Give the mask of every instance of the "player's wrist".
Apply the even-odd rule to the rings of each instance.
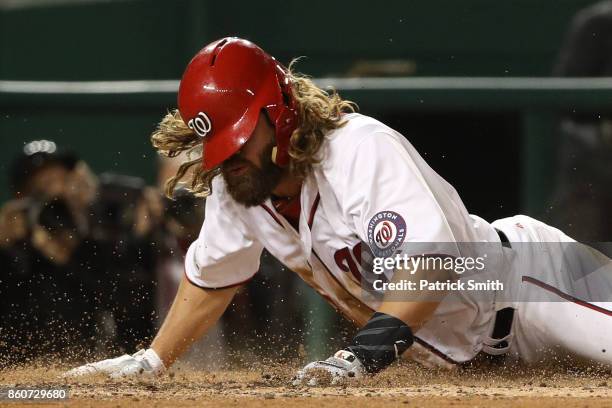
[[[160,375],[166,371],[166,367],[164,363],[160,357],[157,353],[153,348],[148,348],[139,356],[141,360],[147,364],[149,369],[152,374],[156,375]]]
[[[414,337],[412,331],[409,326],[399,319],[384,313],[376,312],[363,328],[359,330],[353,339],[352,343],[345,349],[356,357],[363,366],[366,372],[373,374],[378,372],[386,368],[396,360],[411,346],[414,341]]]

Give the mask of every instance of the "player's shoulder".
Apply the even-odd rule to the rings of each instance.
[[[610,24],[612,21],[612,2],[599,2],[580,10],[575,16],[573,20],[574,25],[580,28],[585,29],[589,28],[593,29],[597,27],[605,28],[605,24]]]
[[[330,132],[327,136],[329,142],[332,147],[338,146],[342,146],[346,147],[346,143],[350,143],[350,145],[356,145],[362,142],[366,139],[375,137],[382,134],[394,135],[396,132],[391,128],[376,119],[369,116],[356,113],[350,113],[345,115],[343,119],[344,125]]]
[[[401,143],[404,138],[396,131],[374,118],[364,115],[356,113],[345,114],[344,125],[328,133],[321,154],[321,161],[326,163],[330,166],[337,162],[349,160],[352,155],[357,154],[358,150],[368,149],[391,140]]]

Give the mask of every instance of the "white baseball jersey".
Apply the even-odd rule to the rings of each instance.
[[[328,134],[320,153],[321,161],[302,185],[299,231],[295,230],[286,219],[277,213],[269,200],[261,206],[247,208],[235,202],[227,192],[222,177],[216,177],[212,184],[213,190],[206,202],[206,217],[199,237],[190,247],[186,257],[186,275],[193,284],[206,288],[222,288],[247,282],[258,271],[260,254],[264,248],[295,272],[337,309],[359,326],[363,326],[379,305],[377,300],[364,297],[360,281],[365,272],[360,267],[361,246],[365,243],[375,250],[391,251],[406,243],[430,243],[426,253],[441,254],[436,243],[470,242],[501,242],[490,224],[477,217],[469,215],[454,188],[430,168],[405,137],[375,119],[355,113],[345,115],[346,124]],[[494,310],[494,291],[490,299],[476,301],[463,294],[449,302],[443,301],[433,317],[417,334],[416,346],[410,349],[413,358],[431,363],[468,361],[481,350],[481,340],[490,332]],[[375,234],[385,234],[385,245],[381,248]],[[450,254],[446,244],[444,255],[459,256],[458,250]],[[422,246],[418,251],[407,256],[424,254]]]

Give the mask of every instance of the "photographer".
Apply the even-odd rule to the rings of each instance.
[[[0,251],[3,255],[2,294],[8,300],[1,312],[4,323],[3,342],[0,349],[8,362],[17,361],[46,352],[56,352],[79,339],[93,339],[91,320],[92,308],[88,301],[83,283],[83,272],[68,266],[79,246],[84,233],[83,221],[74,216],[76,208],[83,205],[84,200],[72,200],[72,206],[63,198],[74,196],[66,193],[68,186],[74,185],[77,178],[83,177],[85,169],[71,153],[58,153],[54,142],[36,141],[26,145],[22,154],[12,164],[10,177],[14,198],[0,209]],[[86,193],[86,189],[80,189],[80,194]]]
[[[13,163],[11,177],[14,198],[0,209],[0,257],[6,260],[2,275],[2,293],[9,298],[2,313],[6,341],[0,347],[0,352],[9,362],[53,351],[77,344],[93,350],[90,343],[95,342],[98,349],[132,349],[153,333],[155,318],[155,270],[157,261],[171,252],[162,238],[165,234],[161,232],[163,207],[160,195],[137,178],[112,175],[94,176],[85,162],[68,153],[59,151],[54,143],[49,141],[35,141],[26,145],[22,154]]]

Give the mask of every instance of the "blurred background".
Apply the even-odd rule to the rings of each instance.
[[[197,234],[204,214],[201,202],[184,193],[175,203],[163,199],[158,189],[177,164],[158,159],[148,139],[161,117],[175,106],[177,82],[189,60],[205,43],[233,34],[256,42],[284,64],[303,55],[296,69],[312,76],[322,85],[336,87],[342,96],[357,102],[362,113],[376,117],[406,135],[433,168],[456,187],[469,211],[490,220],[520,213],[539,218],[586,242],[611,240],[612,121],[612,1],[568,0],[402,0],[390,0],[379,4],[358,0],[348,3],[321,1],[216,2],[203,0],[0,0],[0,239],[1,319],[0,328],[0,362],[22,361],[77,345],[87,352],[133,351],[153,335],[180,279],[183,250]],[[237,298],[221,325],[189,357],[196,364],[209,364],[213,345],[227,357],[238,351],[241,359],[273,355],[315,359],[334,351],[354,330],[266,253],[261,273]]]

